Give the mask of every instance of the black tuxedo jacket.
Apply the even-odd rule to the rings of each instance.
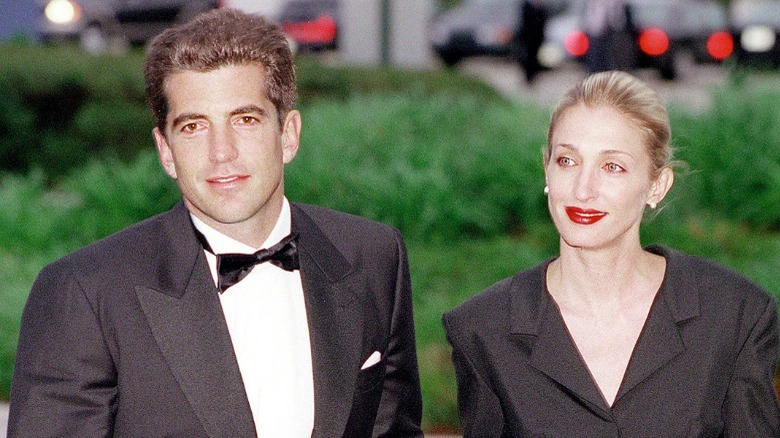
[[[170,211],[147,220],[62,258],[40,271],[24,310],[12,384],[8,437],[72,436],[77,437],[249,437],[257,435],[217,292],[202,249],[195,236],[188,212],[181,202]],[[300,268],[311,340],[315,402],[314,437],[420,436],[421,402],[412,315],[410,284],[405,246],[398,231],[371,221],[317,207],[292,204],[292,228],[299,233]],[[361,365],[376,350],[383,356],[378,364],[361,371]]]
[[[741,437],[761,438],[780,437],[780,408],[772,382],[778,359],[778,311],[776,301],[742,276],[709,262],[661,247],[652,247],[648,249],[664,256],[667,261],[666,275],[636,345],[614,404],[608,406],[581,358],[556,305],[546,289],[546,263],[499,282],[444,316],[443,321],[451,344],[458,383],[458,404],[465,437]]]

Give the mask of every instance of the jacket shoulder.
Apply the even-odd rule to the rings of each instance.
[[[385,224],[363,217],[343,212],[320,206],[300,203],[292,203],[293,208],[304,213],[318,225],[324,228],[329,229],[345,231],[357,229],[364,229],[377,231],[386,233],[397,232],[396,229]]]
[[[690,255],[680,251],[662,247],[657,247],[659,252],[667,259],[669,280],[673,282],[680,291],[687,289],[699,292],[703,299],[716,299],[722,302],[746,302],[761,306],[766,305],[767,301],[774,298],[767,291],[738,271],[703,257],[694,255]]]
[[[512,310],[513,300],[517,302],[540,301],[539,294],[544,291],[539,288],[540,276],[544,275],[548,262],[544,262],[530,269],[519,271],[514,275],[499,281],[473,296],[443,315],[442,320],[449,339],[462,337],[479,332],[489,333],[497,330],[506,332],[509,328],[509,322]]]
[[[183,205],[138,222],[101,239],[73,251],[43,268],[42,273],[51,272],[66,272],[71,271],[81,276],[95,276],[105,272],[120,269],[127,271],[144,269],[146,265],[154,263],[167,252],[175,252],[182,249],[172,247],[184,245],[182,229],[180,224],[186,224],[189,218]]]

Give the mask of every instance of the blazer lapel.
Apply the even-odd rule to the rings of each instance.
[[[545,278],[548,261],[531,270],[523,277],[515,278],[510,288],[512,320],[512,334],[535,336],[529,360],[531,366],[537,369],[562,386],[566,388],[585,406],[599,416],[605,419],[611,418],[609,408],[588,371],[568,331],[556,305],[547,292]]]
[[[688,283],[687,274],[677,269],[676,254],[659,246],[653,246],[646,249],[666,257],[667,265],[664,280],[660,288],[636,345],[615,401],[615,405],[620,398],[684,351],[685,347],[677,324],[700,315],[699,298],[694,285]]]
[[[209,435],[213,437],[233,436],[238,437],[256,436],[253,419],[217,293],[203,252],[192,231],[192,225],[186,209],[181,203],[162,219],[166,241],[160,243],[161,251],[169,251],[171,256],[165,257],[154,285],[136,285],[136,293],[156,341],[186,397]]]
[[[315,222],[298,206],[293,203],[292,214],[293,229],[299,233],[299,248],[300,268],[310,334],[314,379],[315,413],[313,437],[341,436],[348,421],[359,365],[363,334],[363,317],[362,304],[355,294],[348,275],[353,268]]]

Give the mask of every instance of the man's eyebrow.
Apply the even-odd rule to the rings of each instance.
[[[269,112],[257,105],[252,104],[244,106],[235,109],[230,112],[230,116],[245,114],[256,113],[263,117],[267,117]],[[204,114],[194,113],[184,113],[173,119],[171,126],[177,126],[188,121],[207,118]]]
[[[256,113],[264,117],[268,117],[268,112],[264,109],[257,105],[251,104],[237,108],[230,112],[230,115],[233,116],[243,114]]]
[[[200,114],[196,113],[186,113],[180,115],[173,119],[171,126],[177,126],[185,122],[192,120],[205,118],[205,115]]]

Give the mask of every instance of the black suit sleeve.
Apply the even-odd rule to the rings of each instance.
[[[398,266],[395,287],[395,296],[389,344],[385,354],[386,367],[383,392],[373,432],[374,437],[423,437],[420,427],[422,412],[422,403],[416,353],[415,333],[413,321],[411,284],[406,249],[400,234],[394,230],[394,234],[397,245]]]
[[[495,393],[486,383],[464,350],[468,347],[463,345],[455,334],[456,330],[453,323],[448,315],[444,315],[442,320],[447,334],[447,338],[453,348],[452,358],[456,373],[458,411],[463,431],[464,438],[477,437],[501,437],[504,429],[504,419],[500,402],[498,397]]]
[[[65,271],[45,268],[35,282],[23,313],[12,382],[8,437],[36,437],[59,436],[104,437],[112,435],[113,421],[117,391],[116,374],[111,356],[104,341],[96,311],[85,296],[77,280]]]
[[[780,437],[780,407],[775,389],[772,383],[775,375],[779,352],[779,339],[777,305],[774,300],[769,300],[762,314],[753,327],[737,358],[734,372],[728,390],[724,406],[725,436]]]

